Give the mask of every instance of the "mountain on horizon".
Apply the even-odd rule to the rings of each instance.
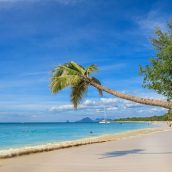
[[[86,117],[84,118],[75,122],[79,123],[86,123],[97,122],[88,117]]]

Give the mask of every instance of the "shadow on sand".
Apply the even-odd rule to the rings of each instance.
[[[146,150],[142,149],[133,149],[129,150],[116,151],[108,152],[101,155],[104,156],[99,159],[103,159],[106,158],[119,157],[133,154],[147,154],[151,155],[155,154],[159,155],[158,154],[170,155],[171,154],[172,156],[172,152],[143,152]]]

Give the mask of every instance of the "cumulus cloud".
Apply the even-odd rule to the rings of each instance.
[[[78,110],[93,111],[97,112],[101,112],[105,109],[104,108],[108,111],[112,111],[117,112],[122,111],[133,110],[133,109],[139,112],[149,112],[162,111],[163,109],[164,108],[152,107],[154,108],[144,105],[143,105],[129,101],[121,99],[115,98],[101,98],[95,100],[89,99],[85,100],[80,106],[79,104]],[[73,111],[73,105],[71,104],[66,104],[64,105],[60,105],[52,106],[49,110],[52,112],[69,111]]]
[[[89,111],[102,112],[104,108],[108,111],[114,111],[114,112],[118,110],[119,111],[125,111],[134,109],[138,111],[139,112],[152,112],[165,110],[162,108],[154,107],[143,105],[133,102],[130,101],[117,98],[101,98],[99,99],[88,99],[84,101],[80,106],[79,104],[78,110],[85,110]],[[73,105],[69,104],[64,104],[66,105],[61,105],[53,106],[49,109],[51,112],[64,111],[69,111],[73,110]]]
[[[82,110],[84,109],[86,110],[93,109],[97,112],[101,111],[104,107],[108,109],[106,110],[113,110],[111,109],[116,110],[118,108],[117,105],[113,104],[117,102],[117,99],[115,98],[99,98],[101,99],[94,100],[88,99],[84,101],[80,106],[79,104],[78,110]],[[62,105],[54,106],[50,108],[50,111],[55,112],[64,110],[65,111],[69,111],[73,110],[73,105],[69,104],[65,104],[67,105]]]

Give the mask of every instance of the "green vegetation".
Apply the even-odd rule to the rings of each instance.
[[[161,29],[157,29],[155,33],[156,33],[156,38],[152,39],[152,43],[156,51],[156,57],[152,58],[149,65],[146,65],[145,67],[141,67],[140,65],[140,72],[143,76],[144,74],[144,79],[143,86],[150,89],[157,91],[157,93],[161,94],[166,97],[167,97],[167,101],[172,101],[172,24],[171,22],[168,26],[168,31],[166,32],[162,32]]]
[[[169,113],[159,116],[144,117],[138,117],[124,118],[116,119],[112,121],[171,121],[172,119],[172,113],[170,114]]]

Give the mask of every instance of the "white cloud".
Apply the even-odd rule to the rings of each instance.
[[[163,108],[148,106],[137,103],[122,99],[118,98],[100,98],[98,99],[86,99],[83,103],[79,105],[78,110],[83,111],[87,111],[99,113],[102,112],[105,107],[107,111],[110,111],[115,113],[118,109],[118,112],[126,112],[130,111],[142,113],[140,112],[152,112],[152,113],[156,112],[165,111]],[[51,107],[50,110],[51,112],[64,111],[69,111],[73,110],[73,105],[69,104],[65,104],[67,105],[59,105]],[[153,99],[154,98],[160,97],[155,95],[154,96],[152,95]],[[151,93],[150,96],[151,98]],[[136,95],[138,95],[137,93]]]
[[[83,105],[88,106],[92,106],[97,104],[96,101],[92,100],[88,100],[88,99],[84,101],[83,104]]]
[[[73,105],[69,104],[65,104],[67,105],[62,105],[54,106],[50,108],[50,111],[60,111],[64,110],[65,111],[72,110],[73,109]]]
[[[115,110],[117,109],[117,105],[113,105],[118,101],[116,98],[101,98],[99,99],[94,100],[90,99],[86,99],[80,106],[79,104],[78,110],[90,110],[98,112],[103,110],[101,109],[105,108],[104,107],[108,109],[106,110],[113,110],[111,109]],[[70,111],[73,110],[73,105],[71,104],[64,104],[66,105],[61,105],[53,106],[49,109],[51,112],[64,111],[62,110],[66,111]]]
[[[148,34],[152,34],[154,32],[155,28],[159,27],[160,28],[165,31],[167,30],[167,26],[168,18],[167,16],[163,16],[165,15],[160,11],[157,9],[156,10],[152,10],[148,13],[143,16],[139,17],[135,17],[134,19],[137,24],[139,25],[140,29],[142,32],[142,33],[147,35]]]
[[[100,101],[105,104],[109,104],[118,102],[120,100],[116,98],[100,98]]]
[[[11,118],[9,119],[13,118],[13,116],[17,115],[22,117],[23,118],[36,118],[42,116],[42,118],[47,115],[52,117],[53,118],[61,118],[62,114],[64,114],[67,116],[63,118],[65,119],[68,115],[73,115],[74,119],[78,116],[79,119],[85,115],[91,117],[101,117],[104,112],[104,107],[106,108],[107,114],[109,118],[116,118],[132,116],[147,115],[145,116],[152,115],[158,115],[162,114],[166,112],[166,110],[162,108],[156,107],[147,106],[134,103],[129,101],[116,98],[100,98],[98,99],[88,99],[83,102],[79,107],[77,111],[75,111],[72,104],[64,104],[66,103],[51,101],[53,102],[46,102],[38,104],[33,104],[35,103],[30,104],[24,103],[23,104],[11,102],[12,103],[6,102],[0,102],[0,107],[1,109],[0,114],[0,118],[2,118],[8,115],[12,115],[8,117]],[[6,110],[8,107],[8,113]],[[46,117],[44,117],[48,119],[50,118]],[[73,113],[75,112],[75,115]],[[10,111],[9,109],[10,106]]]

